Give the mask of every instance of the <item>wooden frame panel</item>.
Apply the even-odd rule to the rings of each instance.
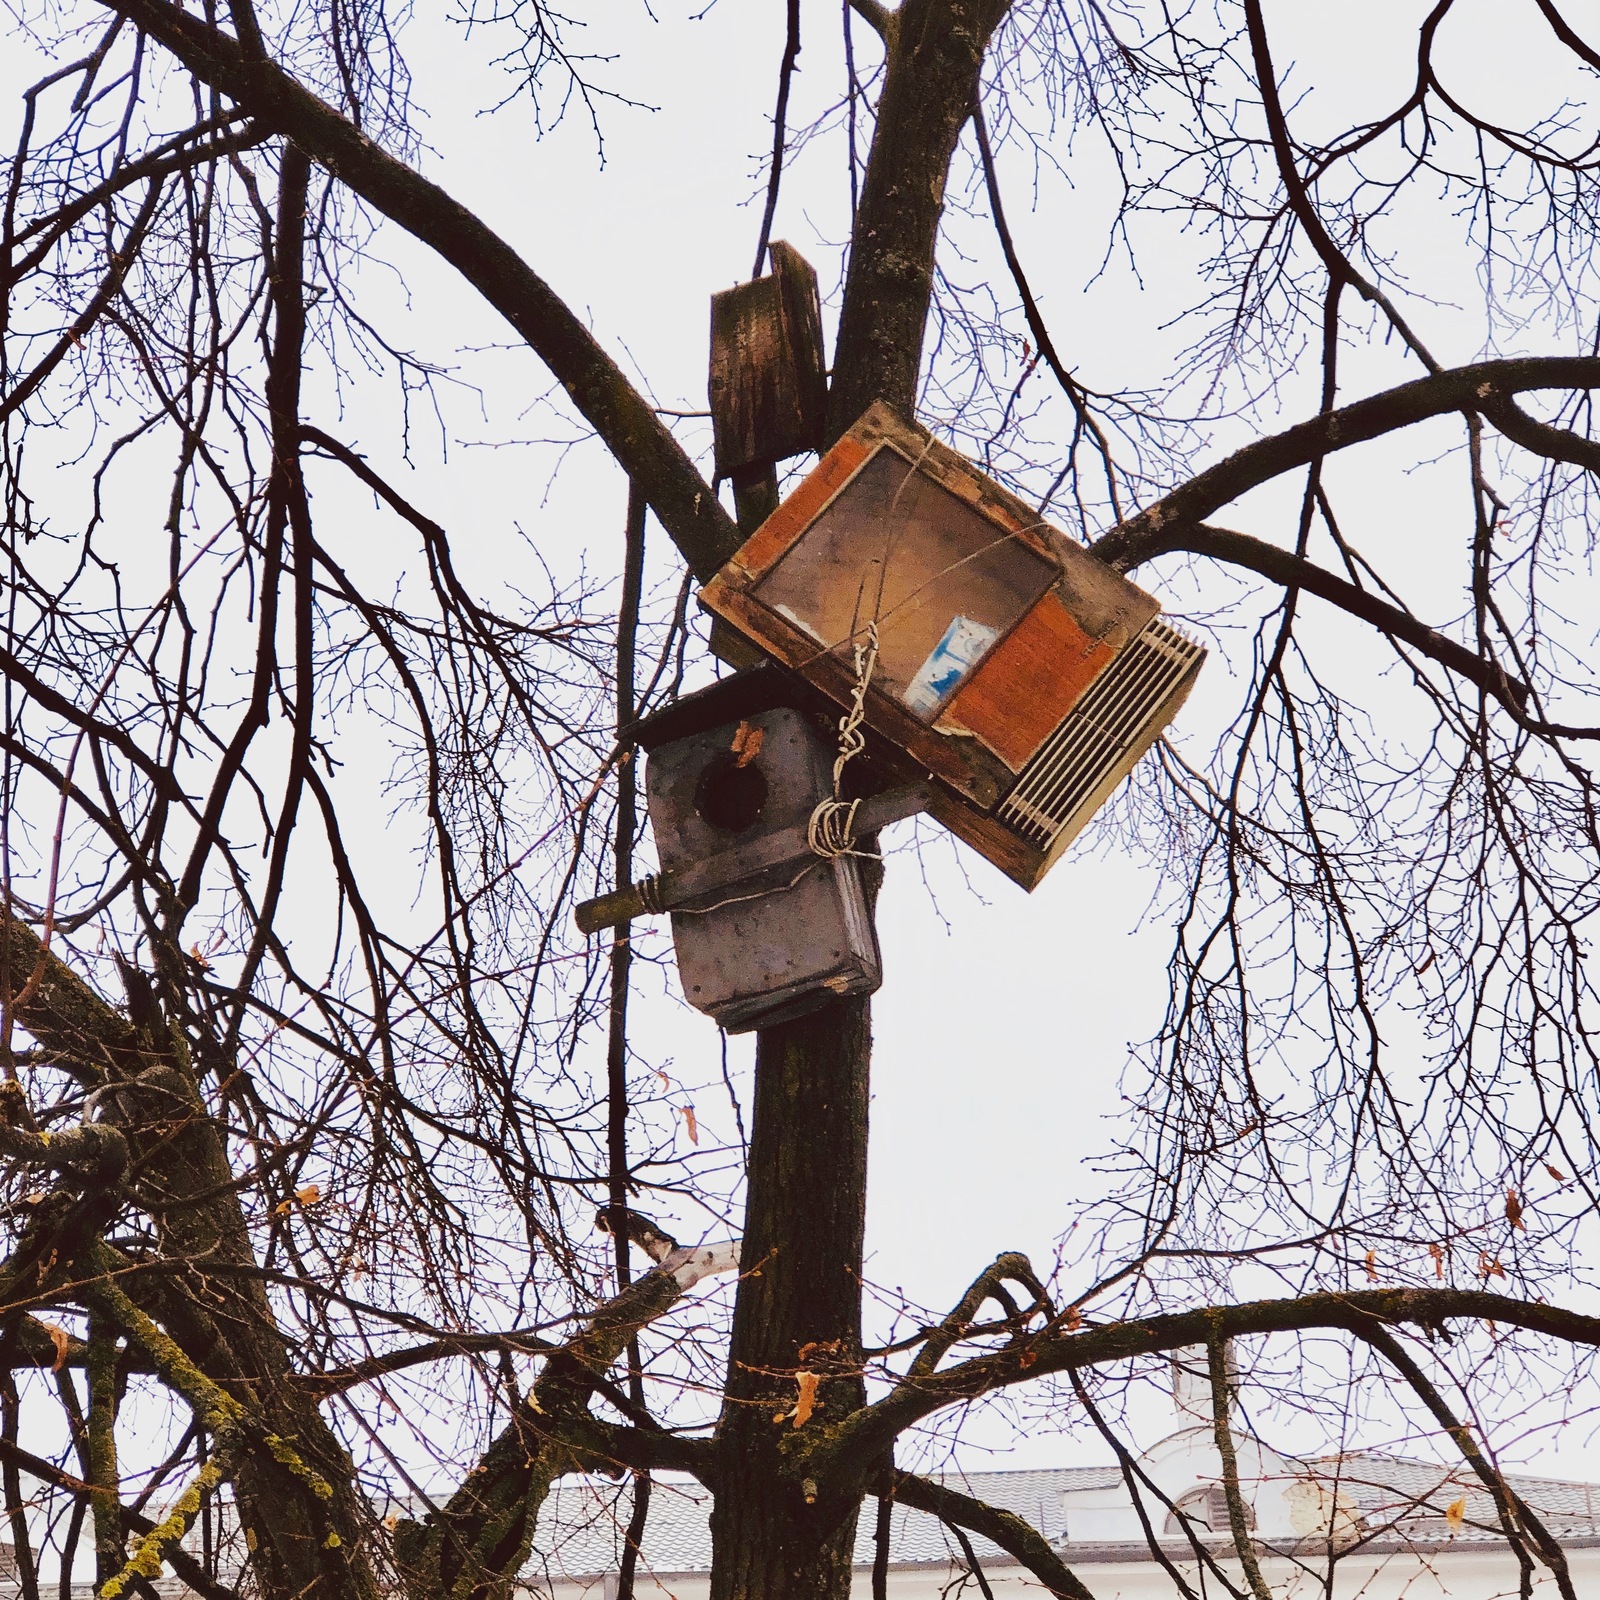
[[[1123,648],[1160,612],[1156,601],[1046,523],[1034,510],[923,430],[907,423],[880,401],[868,410],[700,593],[701,603],[720,623],[808,681],[841,707],[849,703],[855,681],[846,645],[809,632],[792,606],[786,615],[762,599],[761,586],[885,449],[950,494],[994,531],[994,544],[1015,542],[1048,564],[1049,586],[1034,600],[991,604],[984,629],[994,637],[960,664],[962,674],[933,711],[918,715],[896,695],[870,688],[865,701],[867,726],[907,758],[908,767],[938,780],[930,812],[1020,885],[1031,890],[1069,840],[1055,841],[1048,854],[989,813]],[[847,536],[820,532],[819,563]],[[819,582],[837,582],[846,567],[821,565]],[[978,556],[969,556],[940,569],[942,579]],[[867,492],[869,506],[882,499],[881,487]]]

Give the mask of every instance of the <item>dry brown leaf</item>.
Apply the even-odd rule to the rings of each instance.
[[[1566,1174],[1557,1165],[1548,1162],[1544,1163],[1544,1169],[1551,1178],[1559,1184],[1564,1184],[1567,1180]]]
[[[1364,1263],[1364,1270],[1369,1281],[1376,1282],[1378,1278],[1375,1250],[1369,1249],[1366,1253]]]
[[[1486,1279],[1493,1277],[1504,1278],[1506,1274],[1498,1259],[1491,1257],[1485,1252],[1480,1252],[1480,1258],[1479,1267],[1481,1275]]]
[[[309,1184],[297,1189],[291,1198],[282,1201],[274,1207],[274,1216],[284,1216],[290,1214],[297,1204],[302,1207],[308,1207],[317,1204],[320,1199],[320,1187],[315,1184]]]
[[[1505,1210],[1507,1219],[1513,1229],[1526,1231],[1523,1219],[1523,1204],[1515,1187],[1508,1187],[1506,1191]]]
[[[844,1346],[841,1339],[822,1341],[809,1341],[801,1345],[797,1353],[797,1358],[800,1363],[809,1365],[815,1356],[837,1357],[842,1354]]]
[[[1077,1332],[1082,1328],[1083,1322],[1080,1310],[1076,1305],[1067,1309],[1065,1325],[1068,1332]]]
[[[1459,1529],[1464,1525],[1467,1501],[1464,1496],[1450,1503],[1446,1508],[1445,1513],[1446,1521],[1452,1529]]]
[[[801,1427],[809,1420],[815,1408],[817,1390],[820,1382],[820,1374],[802,1369],[795,1374],[798,1392],[797,1401],[792,1413],[792,1426],[797,1429]]]
[[[65,1363],[69,1347],[70,1337],[66,1330],[55,1324],[47,1322],[42,1324],[50,1338],[55,1350],[55,1356],[51,1369],[52,1373],[58,1373]]]
[[[1440,1280],[1444,1279],[1444,1267],[1445,1255],[1441,1246],[1435,1242],[1430,1242],[1428,1248],[1430,1257],[1434,1263],[1436,1278]]]
[[[743,769],[758,757],[764,741],[764,730],[754,727],[747,721],[741,721],[736,730],[731,746],[731,751],[735,759],[735,767]]]
[[[679,1108],[685,1120],[686,1130],[692,1144],[698,1145],[698,1128],[695,1113],[692,1106],[686,1105]]]
[[[211,971],[211,964],[202,952],[198,940],[193,945],[191,952],[192,959],[202,971]]]

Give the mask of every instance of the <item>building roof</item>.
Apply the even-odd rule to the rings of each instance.
[[[1309,1463],[1324,1482],[1334,1483],[1355,1501],[1372,1535],[1391,1528],[1413,1541],[1442,1538],[1498,1540],[1503,1537],[1493,1499],[1476,1475],[1462,1463],[1448,1466],[1368,1451],[1358,1451]],[[1600,1538],[1600,1497],[1594,1484],[1508,1473],[1505,1482],[1554,1536],[1566,1540]]]
[[[1503,1537],[1491,1497],[1469,1469],[1366,1451],[1292,1464],[1360,1512],[1351,1542],[1371,1550],[1427,1549],[1500,1543]],[[1145,1541],[1080,1541],[1069,1534],[1073,1495],[1121,1489],[1124,1480],[1115,1466],[936,1474],[937,1481],[1025,1518],[1071,1563],[1150,1559]],[[594,1577],[617,1570],[633,1501],[628,1482],[568,1479],[553,1489],[541,1513],[527,1577],[537,1583]],[[669,1475],[655,1480],[640,1562],[641,1570],[661,1575],[699,1574],[711,1569],[710,1494],[694,1480]],[[1600,1545],[1600,1491],[1592,1484],[1517,1474],[1506,1477],[1510,1487],[1563,1544]],[[933,1516],[896,1505],[891,1526],[891,1566],[943,1565],[961,1556],[951,1533]],[[874,1552],[874,1519],[870,1501],[858,1525],[854,1558],[857,1566],[870,1566]],[[1013,1565],[1011,1557],[981,1537],[972,1536],[973,1551],[984,1565]],[[1186,1537],[1166,1537],[1161,1541],[1169,1554],[1191,1552]]]
[[[556,1579],[595,1576],[617,1569],[632,1504],[631,1486],[606,1480],[566,1480],[553,1489],[540,1515],[530,1575]],[[1062,1491],[1105,1486],[1120,1480],[1113,1468],[1064,1468],[935,1475],[938,1481],[1023,1517],[1055,1544],[1066,1533]],[[710,1570],[709,1492],[695,1480],[672,1476],[655,1480],[640,1565],[656,1573],[690,1573]],[[946,1562],[957,1549],[946,1528],[932,1516],[896,1504],[891,1520],[891,1562],[897,1566]],[[874,1520],[869,1510],[857,1527],[855,1564],[871,1565],[874,1551]],[[973,1535],[973,1550],[980,1560],[1001,1564],[1011,1559],[988,1541]]]
[[[1503,1540],[1492,1499],[1470,1469],[1371,1451],[1355,1451],[1336,1456],[1283,1463],[1299,1483],[1313,1482],[1359,1515],[1344,1549],[1378,1553],[1484,1549]],[[1038,1529],[1072,1567],[1150,1560],[1144,1539],[1098,1540],[1072,1536],[1078,1506],[1099,1503],[1125,1489],[1116,1467],[1093,1466],[930,1474],[938,1482],[1018,1515]],[[554,1487],[543,1505],[524,1582],[536,1591],[565,1580],[597,1580],[617,1571],[633,1495],[628,1481],[568,1478]],[[655,1477],[640,1566],[643,1575],[677,1577],[710,1572],[709,1494],[698,1482],[678,1474]],[[1572,1549],[1600,1547],[1600,1485],[1510,1473],[1506,1482],[1554,1537]],[[900,1569],[965,1565],[953,1536],[935,1517],[898,1505],[892,1511],[890,1562]],[[858,1526],[854,1558],[857,1567],[870,1567],[874,1552],[873,1502],[868,1502]],[[984,1539],[972,1536],[973,1551],[984,1566],[1013,1566],[1012,1558]],[[1187,1538],[1169,1535],[1161,1540],[1168,1558],[1193,1558]],[[188,1595],[186,1586],[169,1576],[155,1586],[164,1597]],[[1224,1555],[1230,1540],[1200,1532],[1203,1542]],[[1298,1554],[1328,1547],[1325,1539],[1290,1547]],[[92,1600],[93,1586],[73,1585],[73,1600]],[[0,1572],[0,1597],[17,1592]],[[1268,1550],[1280,1548],[1275,1540],[1262,1540]]]

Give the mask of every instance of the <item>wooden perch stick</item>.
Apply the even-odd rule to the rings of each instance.
[[[579,930],[586,935],[643,916],[672,910],[700,897],[739,884],[765,871],[802,861],[813,855],[807,825],[799,824],[679,869],[675,869],[579,904],[574,915]],[[854,818],[854,831],[859,837],[926,810],[930,798],[927,784],[917,783],[891,789],[862,801]]]

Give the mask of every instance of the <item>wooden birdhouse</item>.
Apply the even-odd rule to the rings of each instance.
[[[829,727],[768,695],[752,701],[742,683],[729,681],[678,702],[633,731],[648,755],[645,783],[649,814],[662,871],[655,883],[671,911],[674,946],[684,996],[731,1034],[774,1024],[843,996],[872,992],[882,981],[878,947],[855,856],[819,857],[806,848],[807,825],[816,805],[830,795],[833,748]],[[632,910],[663,909],[653,894]],[[616,919],[601,916],[590,928]]]
[[[750,642],[844,707],[857,681],[856,648],[875,633],[878,653],[865,699],[866,721],[906,774],[931,775],[931,814],[1019,883],[1031,890],[1148,749],[1185,699],[1203,662],[1204,650],[1160,619],[1158,602],[1048,524],[970,463],[880,403],[870,408],[701,592],[702,605]]]

